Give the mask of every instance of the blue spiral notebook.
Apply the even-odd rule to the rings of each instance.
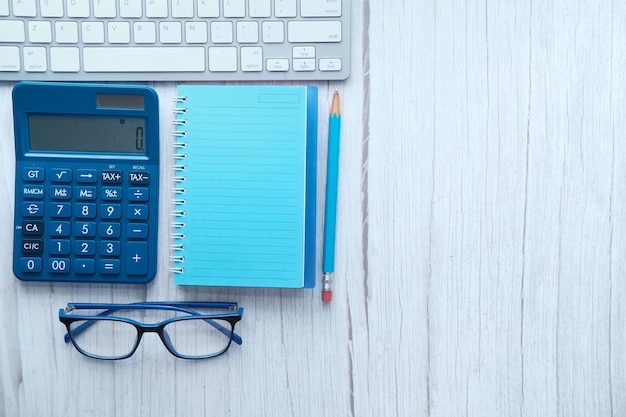
[[[175,283],[181,285],[240,286],[252,287],[310,288],[315,286],[315,226],[317,123],[317,88],[299,86],[203,85],[179,85],[177,92],[176,146],[174,261]]]

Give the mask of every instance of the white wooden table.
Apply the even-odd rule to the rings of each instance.
[[[332,91],[338,87],[342,101],[342,133],[334,300],[329,306],[320,301],[321,288],[298,291],[176,287],[168,267],[167,203],[163,198],[160,222],[162,257],[157,278],[147,286],[132,286],[22,283],[11,274],[14,159],[10,94],[12,83],[0,83],[0,413],[5,416],[552,416],[626,416],[626,116],[626,3],[617,1],[371,1],[354,1],[352,75],[345,83],[320,83],[320,115],[327,115]],[[115,363],[88,360],[65,343],[56,312],[69,301],[110,302],[173,300],[237,300],[246,310],[238,329],[245,342],[217,359],[198,362],[175,360],[155,337],[147,337],[133,358]],[[156,83],[161,102],[162,144],[168,144],[175,83]],[[326,117],[320,117],[319,206],[324,203]],[[163,196],[167,196],[169,149],[163,145]],[[318,211],[318,242],[321,246],[323,210]]]

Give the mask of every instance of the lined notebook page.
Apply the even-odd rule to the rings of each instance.
[[[303,287],[305,231],[307,88],[294,86],[201,86],[181,85],[178,90],[179,96],[186,97],[187,114],[180,117],[187,120],[186,135],[179,140],[187,144],[182,151],[187,157],[180,162],[186,166],[184,187],[186,191],[177,195],[177,199],[185,199],[185,204],[176,208],[185,212],[184,227],[177,229],[185,235],[181,242],[184,246],[184,262],[179,262],[184,272],[176,275],[176,283],[185,285],[251,286],[268,287]]]

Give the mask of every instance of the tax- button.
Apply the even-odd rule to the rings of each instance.
[[[134,170],[129,173],[129,181],[131,185],[145,185],[149,184],[150,180],[149,173],[148,171],[142,171]]]

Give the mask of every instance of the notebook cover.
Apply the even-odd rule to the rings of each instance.
[[[174,268],[176,285],[195,285],[298,288],[315,286],[315,250],[317,134],[317,88],[298,86],[179,85],[177,93],[184,100],[180,105],[176,179],[182,180],[176,187],[176,211],[181,217],[176,219]]]

